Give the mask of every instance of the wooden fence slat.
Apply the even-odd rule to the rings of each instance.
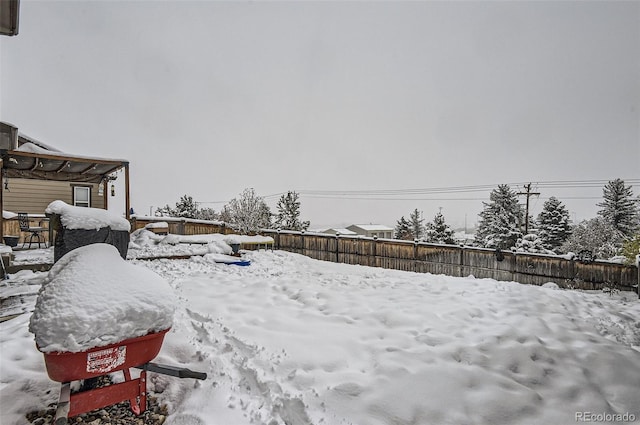
[[[554,282],[561,286],[585,289],[600,289],[606,284],[614,284],[623,290],[632,290],[639,280],[637,267],[597,261],[591,264],[584,264],[561,257],[504,251],[499,253],[494,250],[462,246],[428,244],[397,240],[380,240],[369,238],[337,236],[311,233],[304,236],[305,245],[301,247],[293,243],[291,238],[282,239],[278,249],[295,252],[315,258],[328,261],[426,273],[466,276],[472,275],[478,278],[488,278],[540,285],[549,282]],[[264,233],[270,235],[271,230]]]
[[[622,290],[633,290],[640,279],[638,267],[598,261],[586,265],[563,257],[506,251],[498,252],[494,250],[462,246],[426,244],[407,241],[357,237],[349,237],[315,233],[266,230],[261,234],[273,237],[275,248],[308,256],[318,260],[402,270],[464,277],[471,275],[480,278],[514,281],[527,284],[541,285],[547,282],[554,282],[563,287],[571,287],[583,289],[599,289],[606,285],[615,285]],[[170,233],[181,234],[233,233],[233,229],[223,224],[183,221],[168,221]],[[132,230],[143,228],[147,223],[157,221],[134,217]]]

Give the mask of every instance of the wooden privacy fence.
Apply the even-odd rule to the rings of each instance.
[[[132,232],[145,227],[148,223],[155,223],[162,221],[168,223],[168,231],[170,234],[183,235],[196,235],[217,233],[224,234],[231,234],[236,233],[233,228],[223,222],[189,219],[183,219],[166,217],[158,218],[143,218],[134,216],[130,219]]]
[[[478,278],[489,278],[505,281],[514,281],[525,284],[541,285],[548,282],[553,282],[564,288],[601,289],[606,286],[633,292],[640,282],[640,274],[637,267],[601,261],[586,263],[564,257],[505,251],[499,253],[494,250],[464,246],[427,244],[408,241],[330,235],[326,234],[269,230],[265,230],[261,233],[274,239],[274,248],[304,255],[319,260],[408,271],[463,277],[472,275]],[[229,234],[235,233],[232,227],[222,222],[215,222],[200,220],[132,217],[132,231],[143,228],[146,224],[166,220],[171,234],[192,235],[216,233]],[[254,249],[260,246],[243,246],[243,249]]]
[[[564,288],[593,289],[612,287],[621,290],[634,291],[640,279],[637,267],[601,261],[586,263],[560,256],[553,256],[478,248],[465,246],[439,245],[406,241],[356,237],[349,237],[299,232],[269,231],[263,233],[274,238],[274,248],[297,253],[316,259],[349,264],[378,267],[408,271],[464,277],[472,275],[478,278],[489,278],[505,281],[514,281],[525,284],[541,285],[548,282],[553,282]]]

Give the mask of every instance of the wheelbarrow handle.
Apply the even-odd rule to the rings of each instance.
[[[156,363],[149,362],[145,364],[137,367],[138,368],[148,371],[167,375],[180,378],[192,378],[200,380],[204,380],[207,378],[207,374],[205,373],[193,371],[187,368],[182,368],[174,366],[158,364]]]

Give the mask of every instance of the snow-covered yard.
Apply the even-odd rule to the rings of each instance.
[[[169,409],[168,425],[323,424],[331,425],[434,424],[569,424],[585,418],[603,419],[603,423],[619,423],[625,418],[640,422],[640,303],[635,294],[569,291],[482,279],[438,276],[322,262],[282,251],[245,252],[252,265],[243,267],[215,262],[215,257],[193,257],[187,260],[128,260],[137,266],[151,269],[169,281],[179,299],[174,324],[156,361],[209,373],[206,382],[150,374],[149,387]],[[28,327],[30,314],[26,313],[0,324],[0,423],[10,425],[27,423],[24,414],[56,401],[60,384],[48,380],[41,353],[37,351]],[[2,294],[22,293],[28,310],[33,308],[35,295],[46,274],[22,272],[1,283]],[[185,244],[175,249],[189,250]]]

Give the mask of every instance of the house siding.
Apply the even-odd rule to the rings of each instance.
[[[47,206],[54,200],[61,200],[71,205],[73,202],[73,186],[91,186],[91,206],[94,208],[104,208],[104,197],[98,194],[98,184],[82,184],[67,182],[50,181],[26,179],[9,179],[8,184],[9,188],[4,190],[4,182],[2,183],[4,210],[14,212],[26,212],[30,214],[43,214]]]

